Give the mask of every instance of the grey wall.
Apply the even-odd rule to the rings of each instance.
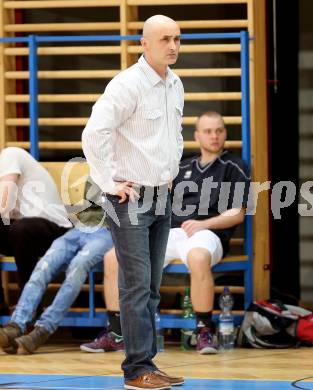
[[[312,0],[300,0],[300,41],[299,64],[299,129],[300,137],[299,142],[300,170],[299,174],[300,178],[300,184],[308,180],[313,180],[313,24],[312,20],[313,10],[313,4]],[[300,253],[301,275],[301,295],[302,301],[306,302],[313,306],[313,217],[305,216],[300,217]],[[299,198],[302,204],[303,199]]]

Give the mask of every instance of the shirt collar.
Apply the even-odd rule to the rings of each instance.
[[[164,82],[162,79],[156,72],[148,63],[145,59],[143,54],[141,56],[138,61],[139,67],[143,70],[151,84],[154,86],[160,82]],[[167,69],[167,79],[170,84],[174,84],[178,79],[178,77],[168,66]]]
[[[212,160],[206,164],[205,165],[205,166],[212,162],[218,160],[216,159],[220,159],[223,156],[228,153],[228,150],[224,150],[219,154],[221,155],[217,156],[214,160]],[[200,167],[204,167],[201,164],[201,154],[198,154],[192,162],[196,164],[199,164]]]
[[[171,84],[175,84],[176,82],[179,78],[168,66],[167,70],[167,74],[169,83]]]

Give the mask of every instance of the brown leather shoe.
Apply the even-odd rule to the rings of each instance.
[[[17,350],[17,345],[14,339],[22,335],[22,331],[16,323],[10,321],[2,328],[0,328],[0,346],[6,353],[15,354]]]
[[[158,375],[154,372],[147,372],[143,374],[134,379],[130,380],[125,380],[124,387],[126,389],[138,390],[145,389],[164,390],[171,389],[171,384],[165,379]]]
[[[184,378],[182,377],[177,377],[171,376],[162,371],[158,369],[159,370],[154,371],[155,374],[162,378],[166,380],[173,386],[178,386],[184,384]]]
[[[15,339],[15,341],[18,346],[18,354],[31,354],[42,345],[45,343],[50,336],[50,333],[43,327],[39,326],[35,326],[35,327],[32,332],[31,331],[28,335],[24,335]]]

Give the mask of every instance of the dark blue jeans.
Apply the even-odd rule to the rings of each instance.
[[[169,193],[167,186],[141,188],[140,192],[141,196],[138,202],[139,209],[129,202],[118,203],[120,197],[107,195],[105,202],[112,205],[118,219],[107,216],[107,221],[110,227],[119,265],[119,295],[121,315],[121,326],[125,344],[126,357],[122,364],[125,379],[133,379],[145,372],[157,370],[152,360],[157,353],[156,344],[155,314],[160,298],[159,290],[161,282],[164,259],[170,227],[171,209]],[[153,193],[146,203],[146,196],[143,197],[144,191]]]

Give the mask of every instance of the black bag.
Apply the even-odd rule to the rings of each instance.
[[[306,340],[300,335],[304,332],[298,332],[303,328],[301,325],[304,320],[311,330],[312,327],[312,342],[313,340],[313,328],[312,313],[298,306],[285,305],[280,301],[275,301],[268,300],[253,302],[249,307],[246,312],[237,337],[237,344],[242,347],[267,348],[287,348],[300,345],[302,341],[309,341],[306,333]]]

